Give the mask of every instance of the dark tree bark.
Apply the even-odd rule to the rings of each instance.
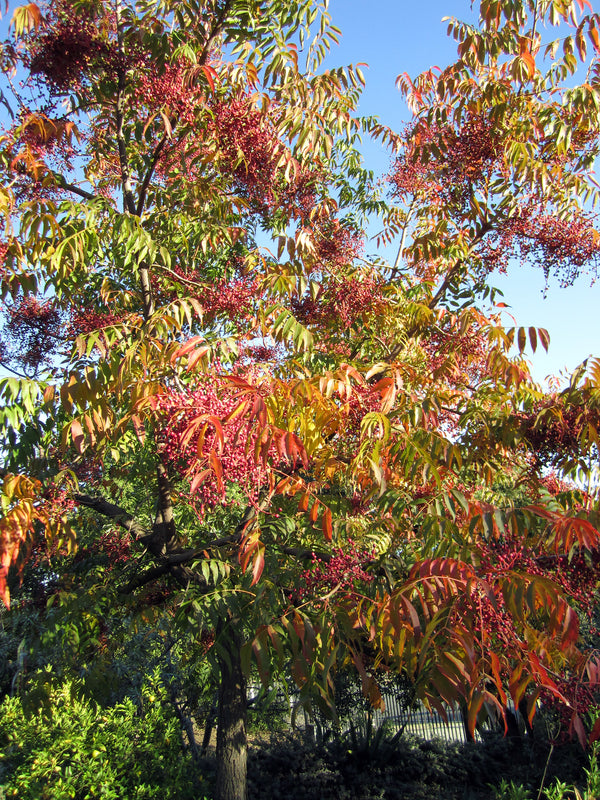
[[[247,734],[246,727],[247,693],[246,679],[242,669],[240,650],[242,638],[229,626],[227,632],[226,654],[221,655],[219,659],[221,675],[219,694],[217,738],[217,765],[215,795],[215,800],[247,800]]]

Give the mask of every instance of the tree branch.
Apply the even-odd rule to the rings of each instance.
[[[113,520],[130,533],[138,540],[143,541],[148,535],[148,530],[138,521],[131,515],[121,507],[111,503],[101,497],[93,497],[89,495],[79,494],[75,494],[74,498],[76,502],[96,512]]]
[[[143,212],[149,185],[160,157],[168,141],[169,137],[165,134],[155,148],[147,170],[141,183],[136,208],[136,214],[140,217]],[[205,64],[208,58],[210,52],[210,48],[214,40],[219,33],[232,6],[234,0],[226,0],[221,10],[215,19],[212,27],[203,46],[202,51],[198,59],[198,64],[201,66]],[[173,118],[169,120],[172,133],[176,126],[177,120]]]
[[[168,564],[162,564],[150,568],[141,574],[135,575],[118,591],[122,594],[130,594],[145,585],[161,577],[169,572],[170,568]]]
[[[143,213],[147,192],[152,176],[157,165],[161,154],[168,140],[166,133],[155,148],[149,166],[143,179],[140,188],[135,212],[139,217]],[[171,125],[174,129],[174,124]]]
[[[435,308],[445,295],[454,278],[460,269],[465,264],[465,259],[459,259],[450,269],[447,273],[440,287],[427,305],[429,309]],[[475,235],[471,244],[470,249],[477,243],[491,230],[493,226],[491,222],[485,222],[482,226],[479,232]]]
[[[60,188],[67,190],[87,200],[93,200],[97,198],[95,194],[67,181],[61,173],[53,173],[53,176]]]

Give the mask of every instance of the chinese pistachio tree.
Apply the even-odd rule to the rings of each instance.
[[[487,707],[504,717],[509,695],[531,720],[539,697],[561,708],[567,729],[586,739],[582,717],[598,682],[598,662],[580,634],[580,618],[594,611],[583,585],[597,586],[597,498],[563,480],[570,469],[591,470],[597,457],[598,369],[578,376],[563,394],[546,395],[531,381],[523,351],[549,342],[545,330],[505,328],[490,302],[489,275],[517,254],[570,278],[596,260],[598,239],[585,203],[595,195],[589,172],[599,145],[598,90],[592,61],[585,83],[573,86],[572,72],[597,46],[599,19],[578,2],[481,2],[479,27],[451,23],[459,60],[444,71],[401,81],[416,116],[401,135],[354,115],[362,78],[359,68],[324,70],[321,63],[336,35],[325,6],[310,0],[215,0],[116,4],[78,0],[14,9],[11,39],[3,45],[5,125],[0,163],[5,231],[2,247],[3,365],[15,374],[2,380],[5,466],[2,494],[1,589],[5,605],[31,544],[43,534],[53,551],[72,550],[94,520],[125,532],[131,552],[105,591],[144,599],[152,589],[198,632],[210,632],[219,685],[217,798],[245,798],[246,682],[253,668],[267,685],[279,670],[290,670],[305,703],[331,706],[334,671],[352,662],[373,705],[382,705],[377,670],[402,670],[429,707],[460,703],[472,732]],[[365,130],[394,146],[386,201],[354,149]],[[400,239],[395,264],[364,253],[365,216],[378,213],[386,240]],[[541,32],[571,24],[575,32],[542,56]],[[548,476],[548,463],[565,474]]]

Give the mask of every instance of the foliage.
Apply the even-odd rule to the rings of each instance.
[[[2,784],[6,797],[67,799],[88,796],[127,800],[165,797],[196,798],[202,790],[202,781],[193,778],[194,772],[181,750],[179,725],[165,704],[164,690],[158,682],[148,682],[143,689],[141,707],[128,699],[104,709],[82,695],[82,686],[74,682],[57,683],[47,671],[42,682],[47,693],[42,706],[32,713],[24,713],[20,699],[5,697],[0,718],[0,747],[2,762]]]
[[[378,674],[400,673],[429,708],[460,704],[471,732],[492,712],[506,724],[509,698],[530,723],[540,702],[561,716],[564,734],[596,740],[600,724],[586,730],[584,716],[597,702],[600,660],[580,635],[580,618],[592,621],[600,544],[598,500],[593,481],[598,452],[600,361],[591,359],[562,391],[546,393],[529,378],[525,352],[549,345],[546,330],[505,327],[490,277],[516,254],[559,273],[567,283],[596,264],[599,238],[588,206],[599,198],[590,171],[600,148],[598,16],[577,0],[481,0],[478,27],[449,22],[458,47],[456,64],[399,81],[415,116],[401,135],[355,114],[363,77],[359,67],[323,70],[322,61],[337,35],[324,5],[309,0],[108,2],[65,0],[17,8],[3,53],[4,98],[13,115],[1,139],[2,208],[5,220],[0,290],[5,324],[2,364],[14,374],[0,382],[3,449],[0,592],[6,607],[14,590],[18,614],[32,598],[18,591],[29,553],[42,551],[45,568],[36,589],[52,601],[39,611],[61,662],[73,642],[73,663],[95,661],[104,647],[116,654],[127,635],[117,620],[161,619],[164,651],[183,639],[219,685],[218,799],[244,798],[246,682],[255,671],[266,690],[282,674],[292,674],[306,711],[335,715],[335,674],[351,665],[371,706],[383,706]],[[387,200],[355,150],[365,132],[395,147]],[[401,239],[394,265],[364,254],[364,225],[367,215],[380,214],[383,240]],[[541,37],[575,24],[575,35],[546,44]],[[576,65],[589,70],[585,82],[574,86]]]
[[[543,797],[547,800],[565,800],[572,797],[576,800],[593,800],[597,797],[600,786],[600,773],[597,760],[597,747],[595,743],[589,756],[589,767],[584,769],[585,779],[585,785],[582,790],[574,785],[570,785],[556,777],[552,784],[542,790],[542,783],[536,797]],[[498,800],[530,800],[531,796],[530,792],[521,784],[503,779],[498,786],[494,788],[494,797]]]
[[[424,741],[404,734],[393,741],[393,731],[381,735],[379,748],[371,751],[371,758],[358,758],[346,739],[333,739],[322,745],[307,744],[300,736],[287,737],[279,733],[271,741],[252,748],[249,763],[249,797],[258,800],[278,794],[306,798],[357,797],[363,799],[381,797],[405,800],[438,796],[444,800],[488,800],[492,795],[491,785],[499,788],[503,781],[521,785],[539,787],[548,746],[540,739],[534,746],[534,753],[530,749],[531,743],[516,743],[497,735],[489,735],[483,742],[462,744],[442,740]],[[585,780],[584,768],[586,763],[580,746],[569,744],[556,748],[549,770],[549,783],[566,782],[579,785]]]

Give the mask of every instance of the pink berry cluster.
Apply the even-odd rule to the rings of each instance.
[[[184,61],[163,65],[161,71],[157,72],[156,65],[148,57],[144,63],[140,62],[135,74],[136,84],[136,101],[141,105],[146,108],[149,114],[165,108],[170,116],[177,120],[178,125],[193,123],[195,118],[195,108],[204,101],[202,93],[192,84],[186,80],[186,74],[190,65]]]
[[[109,312],[89,310],[73,309],[71,315],[71,319],[68,328],[69,336],[76,336],[82,334],[86,334],[120,322],[122,316]]]
[[[265,114],[258,109],[249,95],[241,94],[235,98],[219,101],[213,107],[213,129],[219,149],[219,168],[223,174],[229,174],[242,192],[259,211],[282,211],[289,215],[301,218],[307,217],[315,203],[314,184],[318,174],[311,168],[302,167],[297,161],[293,162],[294,169],[286,174],[286,166],[291,157],[288,152],[288,159],[281,157],[286,155],[285,146],[278,137],[273,113]]]
[[[275,132],[268,120],[253,104],[248,96],[243,96],[217,104],[214,109],[214,124],[224,169],[229,169],[236,182],[245,188],[255,200],[274,199],[272,194],[279,153],[279,143]]]
[[[523,261],[541,265],[546,276],[552,274],[560,276],[563,285],[570,285],[584,267],[595,270],[600,262],[600,242],[594,226],[595,221],[592,215],[579,211],[574,212],[570,218],[562,218],[557,215],[545,213],[538,207],[538,202],[532,201],[522,205],[518,213],[498,230],[491,233],[478,249],[478,255],[486,271],[498,270],[505,271],[508,258],[519,258]]]
[[[492,586],[499,577],[514,571],[529,575],[549,578],[558,585],[586,616],[591,617],[594,607],[594,594],[589,588],[596,585],[600,560],[599,553],[589,554],[587,558],[582,555],[570,558],[566,555],[545,554],[538,549],[534,549],[516,537],[505,535],[500,539],[487,543],[480,542],[478,548],[480,556],[480,572]]]
[[[158,402],[164,421],[159,437],[160,450],[163,457],[182,477],[192,482],[196,476],[204,474],[204,478],[195,489],[192,499],[200,513],[224,502],[226,486],[234,483],[243,491],[251,502],[255,502],[267,476],[267,461],[279,461],[274,443],[256,459],[257,439],[260,434],[256,425],[245,412],[228,419],[243,401],[226,379],[207,379],[202,380],[189,392],[175,393],[161,397]],[[222,444],[215,425],[208,419],[196,427],[194,434],[186,439],[186,434],[201,415],[210,415],[221,422],[224,440]],[[216,458],[222,471],[222,483],[218,477],[219,467],[215,468]]]
[[[315,242],[318,261],[328,268],[345,267],[353,263],[354,259],[360,255],[363,250],[364,244],[363,236],[361,232],[344,224],[338,218],[332,218],[320,223],[315,231]]]
[[[581,450],[580,440],[590,424],[597,430],[600,426],[597,410],[589,403],[561,403],[556,395],[550,395],[542,402],[537,403],[529,410],[515,414],[515,421],[521,432],[529,444],[536,464],[548,466],[558,463],[566,456],[578,458]]]
[[[395,160],[389,179],[395,195],[405,200],[417,192],[426,194],[432,205],[448,204],[457,208],[464,208],[475,186],[493,172],[504,170],[502,144],[500,135],[490,120],[472,112],[460,127],[431,125],[426,120],[420,120],[404,132],[405,152]],[[434,158],[429,153],[434,148],[435,153],[443,153],[442,157]]]
[[[482,331],[477,325],[473,324],[466,330],[462,330],[450,319],[438,326],[421,342],[421,347],[426,356],[429,368],[434,376],[439,373],[452,385],[458,386],[465,383],[477,384],[486,373],[488,353],[488,344]]]
[[[48,22],[40,35],[32,40],[28,66],[33,75],[42,75],[52,89],[61,92],[79,88],[89,71],[95,68],[106,67],[110,64],[112,53],[108,41],[101,33],[97,22],[90,13],[86,13],[80,8],[75,8],[66,0],[59,0],[53,4]]]
[[[313,597],[326,594],[333,591],[340,592],[347,598],[351,598],[360,585],[371,584],[375,577],[366,570],[369,564],[375,556],[375,551],[359,551],[350,539],[345,550],[341,547],[333,549],[331,557],[327,559],[320,558],[313,554],[311,567],[301,574],[302,585],[297,591],[296,596],[300,601]]]
[[[369,316],[384,307],[384,300],[382,296],[380,284],[375,280],[367,277],[357,278],[335,278],[327,284],[317,298],[306,297],[294,302],[293,306],[295,314],[299,320],[307,324],[316,325],[329,325],[333,322],[337,322],[342,328],[346,329],[360,322],[364,317]]]
[[[6,269],[6,261],[8,250],[8,244],[5,242],[0,242],[0,280],[4,276]]]
[[[202,302],[207,312],[208,316],[220,318],[224,317],[230,321],[242,323],[248,320],[252,315],[252,311],[257,300],[259,284],[256,278],[249,276],[245,276],[228,282],[224,280],[208,285],[202,291]]]

